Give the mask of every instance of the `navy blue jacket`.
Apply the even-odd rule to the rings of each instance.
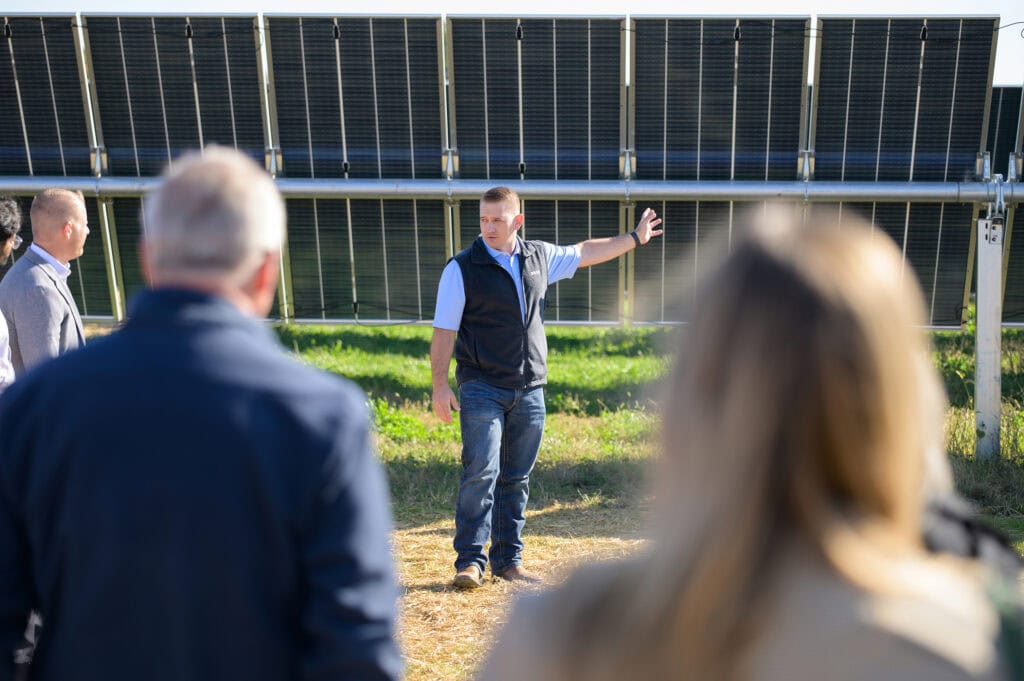
[[[40,610],[44,623],[32,670],[32,679],[70,681],[159,681],[327,679],[396,679],[402,666],[393,636],[396,592],[388,534],[391,526],[387,482],[371,448],[365,397],[352,385],[287,358],[267,328],[218,298],[178,289],[143,292],[124,330],[37,368],[15,383],[0,400],[0,681],[10,679],[9,653],[20,638],[30,609]]]

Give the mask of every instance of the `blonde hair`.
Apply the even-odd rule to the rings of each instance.
[[[657,480],[654,536],[650,554],[627,565],[585,599],[563,606],[571,623],[558,645],[564,653],[563,679],[725,679],[742,677],[742,651],[757,634],[758,615],[765,609],[762,595],[786,546],[799,541],[847,580],[866,590],[902,589],[901,559],[918,554],[926,452],[934,451],[942,432],[943,401],[935,372],[930,368],[920,289],[891,240],[869,226],[820,215],[804,226],[781,207],[756,218],[719,267],[702,280],[664,406],[664,451]]]

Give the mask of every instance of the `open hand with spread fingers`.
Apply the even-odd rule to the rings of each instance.
[[[662,235],[665,231],[662,229],[656,229],[663,221],[657,217],[656,212],[651,208],[646,208],[643,212],[636,228],[634,231],[638,238],[641,245],[647,243],[653,238]]]

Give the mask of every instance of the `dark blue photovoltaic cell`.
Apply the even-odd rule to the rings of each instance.
[[[97,200],[91,197],[85,197],[89,225],[92,232],[86,242],[83,255],[71,263],[72,272],[68,280],[68,284],[82,317],[95,316],[107,317],[113,315],[99,219]]]
[[[560,19],[529,19],[521,21],[522,70],[520,74],[515,19],[452,19],[452,32],[455,105],[461,177],[473,178],[518,179],[521,168],[526,179],[617,179],[620,147],[620,22],[616,20]],[[521,80],[523,109],[522,155],[520,159],[519,85]]]
[[[0,59],[0,120],[0,173],[16,175],[89,175],[89,144],[76,56],[71,17],[8,17],[11,38],[2,38],[2,53]],[[27,158],[25,149],[26,135],[29,149]],[[21,113],[18,107],[20,91]]]
[[[669,201],[649,204],[671,228],[666,230],[663,236],[634,253],[634,321],[684,321],[681,315],[680,304],[688,301],[693,292],[695,272],[694,262],[697,227],[696,222],[697,202],[677,202]],[[637,205],[637,213],[641,212],[648,204]]]
[[[158,175],[169,161],[186,152],[214,143],[237,148],[262,164],[264,143],[257,71],[257,55],[251,18],[200,18],[188,20],[184,17],[141,18],[137,17],[88,17],[86,21],[99,102],[101,128],[108,155],[108,170],[111,175]],[[188,31],[192,33],[190,55]]]
[[[294,311],[297,319],[350,319],[354,316],[346,202],[340,199],[291,199],[286,202],[288,218],[288,242]]]
[[[1016,149],[1021,121],[1022,87],[993,87],[989,118],[988,135],[986,149],[991,153],[992,173],[1000,173],[1007,177],[1010,156]]]
[[[557,162],[556,147],[556,127],[559,122],[558,113],[563,110],[559,105],[559,92],[556,86],[557,76],[557,62],[555,55],[556,19],[524,19],[522,22],[527,49],[522,52],[522,69],[523,81],[530,84],[529,91],[523,94],[523,122],[525,179],[550,179],[556,177]]]
[[[1011,155],[1017,148],[1020,133],[1022,98],[1022,87],[993,87],[989,118],[988,137],[986,148],[991,153],[992,172],[1007,175]],[[1004,264],[1005,274],[1003,309],[1003,322],[1024,323],[1024,220],[1020,217],[1024,211],[1018,204],[1006,226],[1003,256],[1006,260]]]
[[[438,277],[446,261],[444,238],[444,205],[442,201],[377,200],[292,199],[287,201],[290,263],[295,316],[300,319],[354,319],[353,299],[358,300],[358,314],[361,319],[421,320],[433,317]],[[353,297],[348,234],[350,209],[355,258],[355,273],[357,296]]]
[[[264,140],[254,36],[253,20],[249,18],[191,18],[196,78],[201,113],[203,141],[206,146],[214,143],[239,149],[262,165],[264,161]]]
[[[117,235],[117,244],[123,283],[123,296],[130,312],[132,299],[146,287],[140,266],[138,246],[143,233],[141,216],[142,202],[140,198],[127,197],[112,199],[114,223]]]
[[[806,145],[800,140],[802,103],[807,91],[804,57],[807,47],[807,35],[809,31],[809,22],[804,19],[775,20],[774,41],[772,57],[771,122],[769,141],[769,162],[766,180],[790,180],[797,176],[799,151]],[[745,106],[741,100],[740,107]]]
[[[636,104],[635,141],[638,175],[641,179],[718,180],[793,179],[801,146],[799,141],[801,105],[805,80],[804,63],[806,20],[642,19],[635,21],[636,66],[635,71]]]
[[[945,203],[866,203],[844,202],[842,206],[842,217],[846,220],[858,217],[867,221],[872,221],[905,252],[906,260],[922,288],[930,324],[934,326],[959,326],[962,320],[972,222],[973,207],[969,204]]]
[[[365,178],[439,177],[441,173],[441,124],[438,65],[437,19],[345,18],[280,18],[268,19],[274,71],[279,132],[284,156],[284,175],[295,177],[342,177]]]
[[[890,24],[881,119],[880,161],[878,172],[878,180],[909,181],[914,142],[916,101],[921,57],[920,20],[892,20]]]
[[[158,175],[171,158],[157,70],[156,36],[153,20],[145,18],[88,17],[87,21],[103,136],[108,155],[108,170],[111,175]],[[189,141],[198,147],[198,138]]]
[[[1007,259],[1003,306],[1003,322],[1024,323],[1024,216],[1024,207],[1019,205],[1014,211],[1013,219],[1006,229],[1006,238],[1003,257]]]
[[[701,99],[700,109],[701,119],[701,135],[698,150],[698,179],[709,180],[729,180],[732,150],[733,90],[735,72],[734,65],[735,44],[734,40],[735,20],[703,20],[703,53]]]
[[[954,181],[973,179],[977,153],[983,145],[985,132],[983,128],[986,96],[990,86],[994,55],[992,47],[998,20],[986,19],[964,19],[961,33],[959,65],[956,77],[956,95],[954,100],[953,121],[950,137],[950,155],[947,179]]]
[[[19,111],[16,84],[8,46],[8,39],[3,39],[0,48],[0,175],[29,175],[22,118]]]

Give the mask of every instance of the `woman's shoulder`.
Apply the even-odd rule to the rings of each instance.
[[[792,563],[780,582],[769,617],[751,656],[753,676],[758,679],[792,678],[794,663],[806,668],[806,678],[817,670],[846,669],[838,678],[864,680],[882,677],[939,680],[993,680],[1006,678],[998,648],[1001,621],[987,593],[986,580],[975,565],[956,559],[924,557],[899,563],[895,588],[870,591],[857,587],[821,563],[806,560]],[[837,678],[834,672],[825,676]]]

